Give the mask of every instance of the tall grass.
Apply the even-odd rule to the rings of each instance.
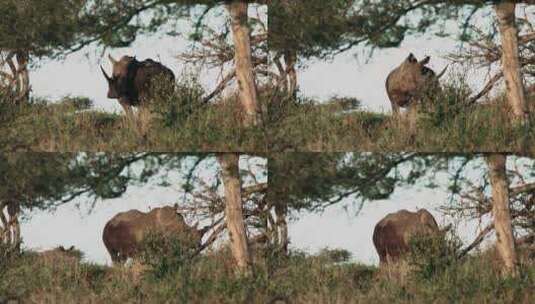
[[[151,303],[431,303],[533,303],[535,296],[533,289],[535,282],[535,265],[533,260],[522,262],[521,275],[516,278],[502,276],[499,271],[499,263],[491,252],[484,252],[440,266],[440,271],[427,272],[422,277],[422,271],[435,264],[420,251],[420,258],[380,268],[349,262],[343,250],[325,250],[314,256],[301,251],[293,251],[287,256],[274,257],[267,253],[256,253],[253,278],[246,278],[235,274],[233,261],[228,248],[210,251],[184,260],[183,254],[174,261],[180,261],[175,268],[169,268],[163,273],[156,263],[149,267],[135,264],[129,267],[106,267],[82,262],[76,265],[56,261],[52,264],[35,253],[27,252],[10,263],[4,270],[0,284],[0,299],[17,299],[26,302],[99,303],[130,303],[134,302]]]
[[[196,83],[189,79],[181,79],[176,86],[176,90],[170,94],[157,94],[147,107],[141,109],[134,119],[129,119],[123,114],[119,115],[96,111],[89,108],[90,103],[87,99],[68,97],[52,102],[45,100],[33,100],[31,104],[14,105],[8,101],[0,101],[0,149],[10,151],[30,150],[37,151],[110,151],[114,152],[127,151],[234,151],[238,152],[257,151],[265,151],[266,143],[264,125],[253,127],[243,127],[240,122],[240,114],[236,110],[238,101],[233,96],[220,101],[215,104],[204,104],[201,99],[202,92]]]
[[[470,93],[462,74],[443,83],[442,91],[427,95],[419,106],[415,130],[410,130],[408,118],[404,117],[398,119],[390,115],[368,112],[361,109],[348,111],[338,97],[334,98],[325,105],[308,98],[300,98],[294,100],[283,97],[271,99],[270,106],[270,115],[276,116],[270,129],[270,150],[275,151],[369,151],[387,152],[413,150],[424,152],[510,152],[535,153],[535,145],[530,144],[535,141],[535,115],[531,115],[524,126],[512,121],[504,96],[499,96],[484,104],[468,104]],[[528,95],[528,104],[532,114],[535,110],[535,95]]]

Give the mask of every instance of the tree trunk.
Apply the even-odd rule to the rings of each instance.
[[[18,103],[25,103],[29,102],[30,84],[28,65],[29,57],[27,52],[23,51],[18,51],[16,55],[20,78],[20,89],[18,99]]]
[[[18,251],[20,249],[21,239],[19,218],[20,212],[20,204],[10,201],[4,201],[0,203],[0,243],[5,244],[10,246]],[[7,219],[6,217],[5,211],[7,211]]]
[[[8,203],[7,207],[7,211],[10,218],[9,220],[9,224],[12,235],[12,243],[13,247],[17,250],[17,253],[20,249],[21,242],[20,225],[19,221],[20,209],[20,204],[12,201]]]
[[[225,199],[226,203],[225,212],[226,222],[229,233],[231,250],[238,267],[239,272],[247,276],[252,274],[250,259],[248,248],[246,232],[242,207],[241,190],[241,183],[239,173],[239,155],[232,153],[224,153],[218,156],[218,160],[222,169],[222,178],[225,190]]]
[[[506,174],[506,156],[502,154],[492,154],[486,157],[489,169],[489,174],[492,191],[492,211],[497,239],[496,246],[498,252],[504,263],[504,271],[514,277],[517,273],[517,260],[510,213],[509,206],[509,185]]]
[[[0,230],[0,244],[7,244],[11,243],[11,236],[9,224],[8,219],[5,217],[4,210],[7,206],[8,205],[4,202],[0,201]]]
[[[502,60],[501,58],[503,72],[506,84],[508,102],[512,110],[515,120],[526,121],[528,110],[526,104],[524,88],[520,69],[518,39],[518,33],[515,21],[515,12],[516,4],[512,2],[503,1],[495,5],[495,10],[497,17],[501,39],[502,49]]]
[[[294,51],[287,51],[284,55],[286,70],[289,80],[288,93],[290,97],[295,98],[296,98],[297,92],[297,73],[295,68],[296,62],[296,52]]]
[[[279,244],[281,251],[286,255],[288,251],[288,242],[289,244],[288,235],[288,226],[286,218],[287,218],[287,206],[284,204],[276,204],[275,207],[275,213],[277,218],[276,220],[276,224],[279,235]]]
[[[259,110],[257,97],[257,93],[253,68],[249,28],[248,25],[248,3],[244,0],[234,0],[227,6],[231,19],[231,26],[235,50],[235,59],[236,73],[239,89],[239,98],[244,114],[243,123],[247,126],[252,126],[257,124]]]

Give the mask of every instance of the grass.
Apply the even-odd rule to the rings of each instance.
[[[320,104],[316,101],[305,98],[289,100],[279,96],[271,99],[269,114],[275,116],[270,126],[269,145],[271,151],[318,151],[329,152],[362,151],[391,152],[411,150],[424,152],[504,152],[535,153],[535,145],[530,144],[535,141],[535,115],[531,114],[526,124],[522,125],[513,122],[505,104],[505,97],[501,96],[486,104],[467,105],[466,101],[470,93],[460,79],[444,84],[442,93],[426,98],[420,107],[415,131],[410,131],[407,119],[398,119],[393,116],[364,111],[358,108],[348,111],[339,98],[334,98],[326,103]],[[528,103],[531,113],[535,113],[535,95],[528,95]]]
[[[503,96],[497,97],[490,104],[466,106],[466,101],[471,94],[461,76],[443,84],[442,92],[426,98],[420,107],[415,130],[409,130],[407,119],[398,119],[388,115],[364,111],[359,106],[359,102],[353,98],[336,97],[324,104],[304,97],[297,100],[286,98],[275,91],[264,91],[260,97],[262,112],[262,122],[259,126],[247,128],[240,125],[241,118],[235,97],[230,97],[215,104],[207,105],[201,101],[204,93],[194,80],[180,80],[173,94],[156,96],[149,108],[142,111],[135,121],[126,119],[125,115],[117,115],[91,110],[88,99],[67,97],[55,102],[34,100],[30,105],[14,106],[0,97],[0,145],[4,151],[155,151],[272,152],[289,151],[308,152],[312,151],[333,152],[358,151],[393,152],[409,150],[423,152],[510,152],[535,154],[535,114],[530,115],[526,124],[521,125],[512,121]],[[535,113],[535,95],[528,95],[528,103],[531,113]]]
[[[17,299],[23,302],[100,303],[130,303],[134,302],[151,303],[431,303],[533,303],[535,296],[533,289],[535,282],[535,266],[533,258],[523,260],[520,277],[514,278],[500,275],[498,259],[492,251],[479,253],[440,268],[440,271],[429,272],[421,263],[405,262],[381,268],[350,262],[343,250],[324,250],[318,254],[312,255],[298,251],[292,251],[289,256],[271,256],[267,254],[259,254],[254,265],[255,270],[253,278],[245,278],[235,274],[231,256],[227,248],[207,252],[195,258],[177,257],[173,269],[162,274],[161,269],[155,265],[148,267],[135,263],[130,267],[110,267],[81,262],[77,264],[68,261],[51,263],[32,252],[26,252],[11,261],[0,275],[0,299]],[[427,275],[421,276],[423,270]]]
[[[266,150],[265,130],[262,124],[256,127],[244,127],[239,123],[241,114],[236,111],[236,98],[231,97],[221,101],[216,105],[202,104],[200,94],[195,93],[197,89],[191,84],[178,84],[176,92],[170,96],[160,96],[152,102],[150,107],[140,112],[135,120],[127,119],[125,115],[112,114],[89,109],[92,101],[77,97],[66,97],[61,100],[53,102],[46,100],[33,100],[31,104],[13,105],[0,97],[0,146],[3,151],[106,151],[112,152],[133,151],[202,151],[225,152],[229,151],[242,152]]]

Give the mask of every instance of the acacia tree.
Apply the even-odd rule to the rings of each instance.
[[[25,1],[5,0],[0,5],[0,13],[3,17],[0,23],[0,88],[8,94],[9,100],[15,103],[28,102],[31,88],[29,70],[31,64],[36,64],[40,58],[55,58],[59,56],[62,50],[68,48],[77,41],[84,28],[79,26],[78,19],[87,0],[39,1]]]
[[[450,60],[461,65],[468,65],[477,67],[479,69],[486,69],[488,72],[488,79],[481,91],[470,98],[468,103],[475,103],[481,98],[487,95],[504,77],[504,73],[499,67],[502,56],[502,50],[498,35],[495,31],[485,31],[475,26],[471,26],[469,31],[473,34],[466,37],[466,46],[458,53],[448,55]],[[535,59],[535,32],[533,32],[534,24],[535,20],[529,17],[529,12],[525,11],[516,17],[516,24],[519,33],[518,38],[518,43],[520,58],[520,68],[525,80],[527,84],[532,83],[535,75],[531,66]],[[527,91],[533,91],[533,83]]]
[[[218,157],[219,162],[222,169],[222,178],[225,189],[225,214],[230,240],[232,253],[236,261],[239,270],[246,275],[251,275],[251,267],[245,227],[242,201],[241,184],[239,173],[239,154],[225,153]]]
[[[517,261],[512,227],[511,222],[511,216],[509,208],[510,199],[509,192],[509,185],[506,173],[506,156],[502,154],[490,154],[487,158],[490,180],[492,188],[492,212],[494,219],[494,226],[497,238],[497,249],[504,263],[506,271],[513,275],[517,275]]]
[[[84,195],[95,203],[97,198],[113,198],[122,195],[129,184],[143,180],[153,172],[153,162],[147,162],[142,170],[137,174],[127,169],[134,164],[159,157],[151,153],[139,153],[116,155],[63,153],[59,154],[25,153],[7,153],[0,155],[1,182],[0,193],[0,242],[10,244],[18,248],[21,240],[19,225],[19,217],[28,211],[33,209],[50,210],[60,205],[68,203],[79,197]]]

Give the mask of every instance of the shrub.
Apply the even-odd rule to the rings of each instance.
[[[440,274],[448,268],[457,263],[457,259],[458,253],[462,244],[460,240],[457,236],[453,235],[445,236],[442,232],[438,235],[417,235],[411,238],[409,242],[410,252],[409,250],[408,260],[409,264],[413,269],[415,275],[419,278],[426,280]]]
[[[150,109],[161,121],[165,127],[174,128],[179,128],[195,113],[207,105],[203,103],[202,98],[205,92],[194,75],[185,75],[178,79],[172,90],[168,87],[167,82],[160,82],[160,84],[154,86],[155,91],[155,95],[150,104]]]
[[[172,274],[184,272],[184,268],[188,268],[192,262],[197,249],[198,244],[194,244],[193,240],[183,235],[166,235],[162,233],[154,232],[150,232],[144,239],[141,245],[141,249],[139,255],[139,259],[142,264],[149,266],[150,273],[157,279],[162,279]]]

